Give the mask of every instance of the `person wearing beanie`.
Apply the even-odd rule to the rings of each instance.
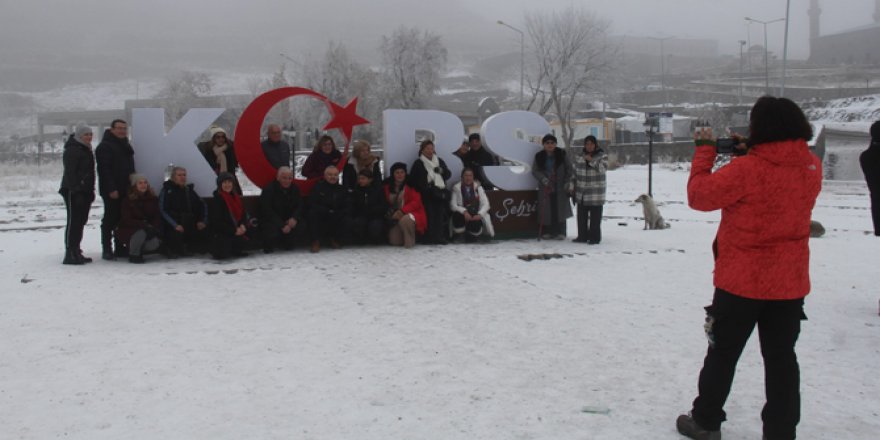
[[[385,220],[389,243],[393,246],[402,246],[406,248],[412,248],[416,243],[416,237],[425,233],[427,226],[427,219],[420,194],[407,184],[407,165],[401,162],[396,162],[391,166],[389,175],[384,184],[384,196],[389,207],[385,216]]]
[[[93,260],[84,256],[80,247],[91,204],[95,197],[95,160],[91,145],[93,134],[92,129],[85,125],[79,125],[65,143],[63,155],[63,174],[59,192],[64,201],[67,215],[65,231],[65,255],[62,264],[75,265],[81,265]]]
[[[145,176],[135,173],[130,176],[131,185],[121,203],[121,215],[115,235],[119,242],[118,246],[124,246],[130,263],[144,263],[144,254],[158,250],[161,244],[160,234],[161,218],[158,199]]]
[[[121,217],[121,203],[130,186],[129,176],[135,172],[134,157],[134,151],[128,140],[128,127],[126,121],[119,119],[111,121],[111,127],[104,132],[101,142],[95,149],[99,192],[104,204],[104,213],[101,224],[102,259],[113,260],[118,256],[125,256],[125,241],[113,236]]]
[[[868,149],[861,153],[859,159],[861,168],[864,174],[869,191],[874,232],[874,236],[880,236],[880,121],[875,121],[870,129],[871,140]]]
[[[543,137],[542,142],[543,149],[535,155],[532,167],[532,174],[539,184],[538,193],[538,210],[539,232],[540,238],[548,239],[553,238],[561,240],[566,238],[566,219],[572,216],[572,211],[569,199],[569,185],[572,175],[572,167],[565,151],[561,148],[557,148],[557,139],[553,134],[548,134]]]
[[[211,238],[211,253],[214,258],[220,260],[232,257],[239,257],[247,255],[243,250],[245,244],[249,239],[250,225],[251,227],[250,217],[244,207],[241,196],[235,190],[235,180],[233,174],[226,172],[221,172],[216,179],[217,187],[209,204],[209,234]]]
[[[216,125],[212,125],[209,130],[210,140],[198,144],[198,149],[216,174],[227,172],[232,174],[234,178],[238,165],[237,159],[234,150],[234,145],[224,129]],[[235,189],[240,195],[242,192],[237,180],[234,180]]]
[[[482,145],[479,133],[472,133],[454,154],[460,158],[463,164],[464,168],[469,168],[473,170],[475,174],[475,178],[481,185],[484,189],[489,190],[494,189],[494,185],[491,183],[486,175],[483,167],[488,166],[497,166],[499,163],[498,158],[491,153]]]

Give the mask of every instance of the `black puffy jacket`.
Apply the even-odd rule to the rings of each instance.
[[[118,191],[120,198],[124,196],[131,184],[129,179],[131,174],[135,173],[134,156],[134,151],[127,138],[118,138],[107,128],[100,143],[95,150],[99,188],[99,194],[103,197],[109,197],[111,192]]]
[[[90,146],[83,144],[76,139],[72,134],[65,143],[63,155],[63,175],[59,193],[63,194],[84,193],[90,193],[93,197],[95,189],[95,158]]]

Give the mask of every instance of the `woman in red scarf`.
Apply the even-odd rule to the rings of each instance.
[[[217,178],[218,189],[214,191],[209,210],[209,227],[211,234],[211,254],[216,259],[224,259],[230,257],[238,257],[247,255],[243,251],[244,245],[248,238],[250,217],[243,207],[241,196],[235,191],[234,176],[229,173],[220,173]]]

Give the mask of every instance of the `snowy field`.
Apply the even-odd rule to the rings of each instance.
[[[686,206],[686,165],[655,167],[654,193],[672,229],[643,232],[640,207],[631,202],[646,188],[646,167],[632,166],[610,172],[602,245],[590,246],[564,241],[515,240],[483,245],[418,246],[410,250],[386,247],[262,254],[220,264],[201,258],[169,261],[153,257],[144,265],[99,260],[99,202],[94,205],[84,241],[85,253],[98,260],[84,267],[62,266],[64,211],[57,190],[57,169],[2,168],[0,179],[0,354],[0,438],[7,439],[544,439],[680,439],[673,426],[676,416],[690,407],[705,349],[702,307],[711,301],[711,245],[720,214],[695,212]],[[824,224],[828,234],[811,242],[813,287],[798,348],[802,371],[803,418],[799,428],[800,439],[874,439],[880,431],[880,320],[878,316],[880,239],[871,236],[867,192],[864,182],[826,182],[813,217]],[[755,336],[740,361],[723,433],[725,440],[759,439],[763,398],[763,369]],[[564,258],[526,262],[516,258],[525,253],[561,253]],[[572,218],[568,236],[576,234]]]

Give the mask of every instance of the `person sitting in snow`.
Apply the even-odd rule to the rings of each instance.
[[[494,230],[489,212],[490,207],[488,198],[480,182],[475,180],[475,172],[470,168],[464,168],[461,174],[461,180],[453,186],[451,195],[450,208],[452,212],[452,221],[453,231],[459,236],[463,235],[466,243],[474,242],[483,234],[489,237],[494,237]]]

